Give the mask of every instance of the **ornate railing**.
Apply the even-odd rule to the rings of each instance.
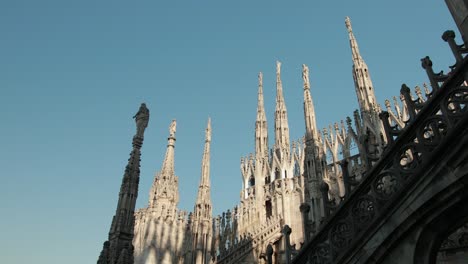
[[[407,192],[418,178],[430,164],[436,161],[438,152],[449,142],[458,136],[460,129],[468,126],[468,89],[466,81],[468,80],[468,58],[462,56],[466,51],[465,47],[457,45],[454,40],[455,34],[451,31],[446,31],[442,37],[449,45],[456,59],[456,64],[452,66],[450,74],[434,73],[431,60],[427,57],[422,59],[422,66],[426,71],[432,87],[432,91],[427,101],[414,100],[407,85],[403,85],[401,91],[408,106],[409,118],[406,125],[403,129],[390,125],[387,112],[383,112],[381,116],[384,126],[388,144],[380,160],[371,168],[362,181],[339,205],[331,216],[327,219],[313,239],[301,249],[293,263],[309,263],[313,264],[332,263],[337,263],[356,248],[366,235],[367,231],[372,230],[385,217],[385,213],[397,203],[400,194]]]

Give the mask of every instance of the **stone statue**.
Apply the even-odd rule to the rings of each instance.
[[[350,18],[348,17],[346,17],[345,22],[345,24],[349,33],[350,33],[352,32],[352,28]]]
[[[138,112],[132,117],[135,118],[137,127],[137,132],[136,136],[141,137],[143,137],[143,133],[148,124],[149,120],[149,111],[145,103],[142,103],[140,107]]]
[[[302,67],[303,65],[302,79],[303,77],[304,87],[305,89],[310,88],[309,75],[309,70],[307,66],[308,65],[303,64]]]
[[[261,71],[258,75],[258,78],[259,86],[263,86],[263,75]]]
[[[172,120],[171,125],[170,123],[169,129],[170,137],[174,137],[176,132],[176,120],[174,120],[176,119]]]
[[[205,134],[205,141],[207,142],[211,142],[211,120],[209,117],[208,122],[208,123]]]
[[[276,63],[276,73],[278,77],[280,75],[281,67],[281,63],[282,62],[278,61]]]

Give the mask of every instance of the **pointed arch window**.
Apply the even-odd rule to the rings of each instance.
[[[275,180],[282,178],[280,176],[280,172],[278,168],[275,168]]]
[[[300,175],[300,168],[298,163],[296,160],[294,168],[294,176],[299,177]]]
[[[272,205],[271,200],[267,200],[265,203],[266,217],[267,219],[271,217],[272,215]]]
[[[255,179],[253,175],[251,175],[248,182],[248,186],[251,187],[255,185]]]

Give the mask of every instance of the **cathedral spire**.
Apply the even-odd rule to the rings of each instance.
[[[143,103],[135,116],[137,129],[136,134],[133,138],[133,148],[122,180],[116,212],[113,218],[108,239],[105,243],[97,262],[99,264],[133,264],[133,247],[132,242],[134,234],[134,214],[136,201],[138,193],[138,189],[140,173],[140,158],[141,154],[140,150],[142,146],[144,137],[144,132],[148,124],[149,118],[149,111]]]
[[[303,69],[302,74],[304,85],[304,112],[306,131],[306,140],[318,140],[318,132],[316,123],[316,119],[314,106],[310,92],[309,72],[309,68],[303,63]]]
[[[197,198],[194,210],[192,225],[191,229],[193,233],[192,248],[193,255],[192,256],[192,263],[199,264],[209,264],[212,259],[212,242],[213,237],[212,220],[212,206],[210,196],[210,154],[211,132],[211,121],[209,117],[206,130],[205,139],[205,146],[203,155],[201,177]]]
[[[211,120],[212,119],[208,118],[208,122],[205,134],[205,145],[204,149],[202,162],[201,177],[198,194],[197,203],[201,203],[203,202],[211,204],[210,195],[210,154],[211,132]]]
[[[346,17],[345,22],[345,24],[347,28],[349,36],[350,44],[352,52],[352,56],[353,62],[354,64],[358,64],[364,62],[360,54],[357,42],[353,33],[352,28],[351,21],[349,17]]]
[[[256,150],[255,154],[257,158],[268,156],[268,133],[266,116],[264,107],[263,88],[263,74],[260,72],[258,76],[258,98],[257,113],[255,133],[255,142]]]
[[[178,183],[178,178],[175,174],[174,165],[174,156],[176,137],[175,138],[176,128],[176,120],[173,120],[169,127],[169,134],[167,147],[165,157],[162,166],[161,171],[155,176],[152,187],[150,193],[149,203],[149,207],[154,208],[159,204],[164,205],[165,208],[173,210],[175,209],[177,205],[179,200]]]
[[[281,70],[281,62],[277,61],[276,64],[276,98],[275,121],[275,149],[281,158],[289,156],[290,149],[289,128],[288,124],[287,111],[283,95],[283,91],[282,86],[280,68]]]
[[[360,110],[363,128],[360,136],[364,141],[360,143],[366,145],[366,153],[360,153],[367,162],[372,162],[377,160],[383,151],[383,137],[382,132],[383,130],[382,123],[379,117],[380,108],[377,103],[372,82],[368,68],[366,64],[360,55],[357,43],[353,33],[349,17],[346,17],[345,23],[349,34],[350,44],[352,52],[353,64],[353,77]]]
[[[169,176],[174,176],[174,152],[176,137],[175,139],[176,127],[176,120],[172,120],[172,121],[169,128],[169,132],[168,143],[166,152],[165,157],[161,171],[161,174],[165,174]]]
[[[350,45],[352,53],[353,67],[353,76],[355,84],[356,93],[357,95],[361,113],[367,112],[371,112],[376,111],[377,107],[374,91],[373,85],[370,76],[368,68],[366,64],[362,58],[359,50],[358,45],[352,30],[351,21],[349,17],[346,17],[345,22],[349,35]]]

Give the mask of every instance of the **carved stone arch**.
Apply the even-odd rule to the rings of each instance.
[[[437,255],[443,241],[456,229],[462,224],[468,222],[468,206],[466,206],[468,199],[468,192],[466,192],[466,187],[468,183],[468,165],[463,168],[459,167],[455,171],[449,170],[443,172],[437,175],[438,179],[437,183],[447,186],[433,194],[423,194],[417,197],[422,199],[413,204],[416,207],[408,211],[409,215],[401,215],[400,219],[393,217],[398,223],[394,230],[389,230],[388,234],[382,231],[380,235],[386,238],[376,245],[375,250],[370,256],[374,263],[380,263],[385,264],[398,263],[433,264],[437,263]],[[455,181],[451,181],[451,177],[459,178]]]
[[[450,205],[444,210],[440,211],[434,219],[425,225],[416,243],[414,254],[414,264],[433,264],[437,263],[437,255],[443,241],[453,232],[462,225],[468,221],[468,207],[466,203],[468,196],[467,194],[459,194],[465,197],[463,199],[459,199],[456,203]]]

